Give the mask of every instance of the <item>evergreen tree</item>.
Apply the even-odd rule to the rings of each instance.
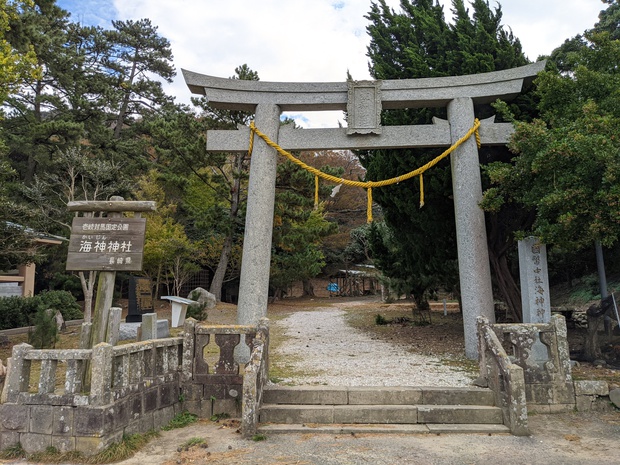
[[[375,79],[425,78],[480,73],[516,67],[527,63],[518,40],[501,25],[502,14],[501,7],[491,8],[486,0],[473,0],[471,13],[462,0],[452,0],[453,23],[447,23],[440,3],[432,0],[402,0],[398,13],[387,6],[384,0],[371,5],[368,30],[371,38],[368,53],[371,73]],[[374,198],[382,207],[389,232],[389,247],[377,245],[375,258],[384,264],[399,262],[399,267],[390,267],[387,273],[405,280],[408,293],[412,293],[421,306],[425,305],[423,296],[429,288],[442,286],[453,292],[458,289],[458,267],[456,261],[456,240],[449,160],[444,160],[425,175],[425,206],[419,209],[419,187],[417,179],[375,190]],[[374,180],[390,178],[417,168],[437,156],[442,151],[431,149],[406,149],[402,150],[379,150],[361,154],[360,159],[367,169],[367,178]],[[520,312],[520,296],[506,260],[506,253],[510,248],[511,238],[504,233],[505,227],[490,228],[490,255],[496,283],[502,295],[517,316]],[[382,118],[383,125],[431,124],[433,116],[445,118],[445,109],[407,109],[383,111]],[[483,148],[480,152],[482,162],[508,156],[503,148]],[[489,107],[476,107],[476,113],[479,118],[490,116],[494,111]],[[495,218],[496,225],[502,225],[505,219]],[[377,228],[375,239],[382,232]]]

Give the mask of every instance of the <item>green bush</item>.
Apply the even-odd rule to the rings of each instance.
[[[55,316],[55,310],[49,311],[43,308],[39,308],[33,318],[34,329],[28,333],[28,343],[37,349],[45,349],[54,348],[56,343],[58,340],[58,331]]]
[[[72,294],[66,291],[45,291],[33,297],[8,297],[0,298],[0,330],[28,326],[34,324],[35,316],[40,309],[43,310],[51,309],[60,311],[65,320],[79,319],[83,317],[80,307]]]

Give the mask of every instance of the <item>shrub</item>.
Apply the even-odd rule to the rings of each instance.
[[[28,333],[28,341],[35,349],[43,349],[54,348],[55,344],[58,340],[58,331],[55,318],[55,313],[54,309],[49,311],[40,307],[37,311],[33,318],[34,329]]]
[[[45,310],[49,309],[60,311],[65,320],[79,319],[83,316],[80,308],[72,294],[66,291],[45,291],[33,297],[8,297],[0,298],[0,329],[8,329],[28,326],[32,324],[36,314],[40,309]]]

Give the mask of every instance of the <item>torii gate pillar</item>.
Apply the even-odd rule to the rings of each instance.
[[[490,269],[484,213],[479,206],[482,196],[482,190],[478,152],[475,138],[471,137],[456,149],[451,159],[452,179],[456,226],[461,299],[464,327],[466,356],[471,359],[477,358],[477,340],[476,321],[478,316],[484,316],[490,321],[495,321]],[[448,103],[447,107],[451,138],[453,144],[468,131],[475,116],[472,98],[457,98]]]
[[[277,165],[277,152],[259,138],[255,138],[253,152],[251,159],[242,264],[241,266],[237,321],[241,325],[250,325],[255,324],[266,315],[268,299],[275,192]],[[278,105],[261,104],[256,107],[255,123],[273,141],[277,141],[280,122],[280,109]]]

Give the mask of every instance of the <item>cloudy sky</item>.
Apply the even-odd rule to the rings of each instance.
[[[222,77],[232,76],[236,67],[244,63],[258,73],[262,81],[328,82],[345,80],[347,71],[357,80],[369,78],[366,48],[369,40],[365,30],[369,20],[364,18],[370,8],[370,0],[95,0],[57,0],[58,5],[71,12],[73,21],[110,27],[111,19],[133,19],[148,18],[159,27],[160,34],[170,40],[176,68]],[[503,21],[522,42],[526,55],[532,60],[551,51],[565,40],[593,26],[604,4],[599,0],[502,0]],[[300,125],[307,127],[336,126],[343,115],[336,113],[292,115]],[[181,102],[188,103],[190,94],[180,74],[166,90]],[[450,17],[449,0],[441,0],[446,16]],[[387,0],[388,4],[398,11],[400,0]]]

